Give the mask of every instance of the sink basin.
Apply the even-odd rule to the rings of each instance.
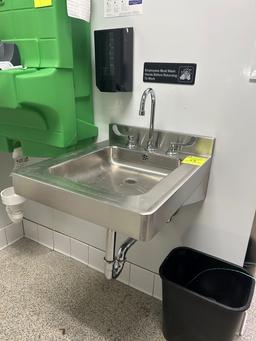
[[[78,158],[73,160],[68,161],[49,168],[49,173],[53,175],[65,178],[77,183],[90,187],[96,191],[103,192],[107,195],[122,194],[129,196],[135,196],[143,194],[149,191],[175,169],[179,164],[179,160],[168,157],[155,154],[147,155],[142,151],[129,150],[115,146],[109,146],[100,150]]]
[[[21,168],[13,173],[13,182],[16,193],[22,196],[113,230],[118,231],[132,238],[145,241],[153,238],[163,225],[171,221],[171,217],[183,206],[204,200],[206,194],[215,140],[215,138],[190,135],[158,130],[155,131],[154,140],[157,148],[155,152],[144,151],[148,140],[148,130],[144,128],[112,124],[110,126],[109,140],[89,146],[83,150],[78,151]],[[184,162],[188,155],[204,160],[201,164]],[[129,149],[128,136],[133,136],[136,143],[136,149]],[[175,152],[171,155],[166,153],[170,148],[170,144]]]

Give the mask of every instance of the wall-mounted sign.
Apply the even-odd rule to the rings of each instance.
[[[145,63],[144,66],[143,82],[160,83],[175,84],[194,85],[195,83],[197,64],[181,63]]]
[[[143,12],[143,0],[104,0],[104,17],[117,17],[135,15],[144,13]]]
[[[67,8],[68,16],[78,19],[84,20],[88,22],[90,22],[91,12],[91,0],[67,0]]]

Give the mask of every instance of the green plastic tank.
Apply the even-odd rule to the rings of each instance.
[[[18,46],[23,69],[0,70],[0,150],[10,152],[17,146],[21,146],[25,155],[30,156],[53,156],[90,143],[97,135],[98,131],[93,118],[91,66],[90,24],[78,19],[68,18],[66,0],[0,0],[0,41],[7,43],[14,43]]]

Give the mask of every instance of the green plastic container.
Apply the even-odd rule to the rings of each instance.
[[[14,43],[18,46],[24,69],[0,71],[0,150],[11,152],[15,146],[21,145],[25,154],[29,156],[53,156],[90,143],[97,135],[98,131],[93,118],[91,67],[90,25],[84,21],[67,17],[66,0],[46,0],[52,5],[44,7],[35,7],[36,0],[0,0],[0,41]]]

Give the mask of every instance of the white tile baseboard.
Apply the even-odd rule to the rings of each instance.
[[[24,237],[23,223],[13,223],[5,227],[6,236],[7,240],[8,246],[11,245]]]
[[[43,226],[38,225],[38,242],[42,245],[47,247],[52,250],[54,249],[54,234],[52,230],[47,228]]]
[[[24,233],[25,237],[34,241],[38,242],[38,225],[35,223],[25,219],[23,221]]]
[[[17,223],[12,223],[0,229],[0,250],[2,250],[8,246],[9,246],[16,242],[24,237],[23,224],[22,226],[22,223],[15,224]]]
[[[0,250],[4,249],[7,245],[8,247],[8,244],[6,234],[5,228],[2,228],[0,231]]]
[[[71,258],[72,258],[87,265],[89,264],[89,246],[86,244],[74,239],[71,239]]]
[[[154,273],[151,272],[147,270],[141,268],[133,264],[131,265],[130,280],[130,286],[151,296],[153,295],[154,285]]]
[[[90,267],[102,273],[104,273],[104,256],[105,256],[104,252],[91,246],[89,248],[89,267]]]
[[[153,296],[158,299],[161,300],[162,300],[162,281],[160,276],[156,274],[154,276],[154,287]]]
[[[53,236],[53,240],[54,250],[65,255],[70,257],[71,255],[71,238],[65,235],[61,234],[57,232],[54,232]]]
[[[104,272],[104,252],[101,250],[85,243],[69,237],[69,236],[57,232],[29,221],[24,220],[24,225],[25,235],[28,239],[32,239],[38,243],[74,259],[92,268],[93,269],[102,273]],[[159,275],[133,264],[127,262],[121,275],[117,280],[142,292],[160,300],[162,299],[161,282]],[[4,235],[1,235],[1,229],[0,231],[0,246],[5,242]]]

